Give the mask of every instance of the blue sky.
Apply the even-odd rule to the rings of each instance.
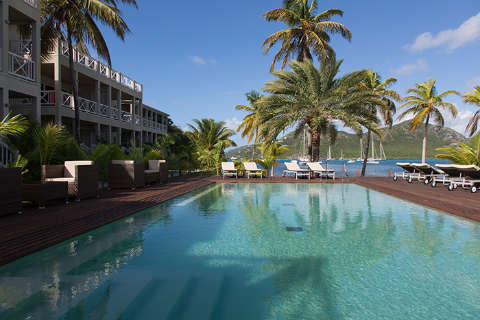
[[[262,55],[261,43],[269,35],[285,27],[279,23],[267,22],[261,17],[264,12],[281,6],[281,0],[259,0],[226,1],[222,0],[196,1],[187,0],[165,1],[138,0],[139,10],[124,8],[124,14],[132,32],[123,44],[109,31],[105,32],[112,55],[112,64],[116,68],[144,84],[144,102],[170,114],[175,124],[182,128],[194,118],[208,117],[224,121],[235,129],[243,115],[240,111],[233,110],[235,105],[246,103],[244,93],[252,89],[261,89],[265,81],[272,79],[269,70],[274,51],[266,56]],[[480,84],[480,7],[478,0],[448,1],[435,1],[332,0],[319,2],[319,11],[337,7],[345,12],[344,17],[334,19],[348,26],[353,35],[351,43],[336,36],[331,43],[339,57],[345,60],[342,69],[344,73],[360,69],[371,69],[378,72],[384,77],[394,76],[399,80],[394,88],[404,95],[406,89],[431,78],[438,78],[438,90],[454,89],[462,92],[471,89],[474,84]],[[476,108],[462,103],[460,98],[454,97],[450,100],[456,103],[460,111],[456,120],[448,120],[447,125],[462,133],[469,117]],[[236,142],[243,143],[238,136]]]

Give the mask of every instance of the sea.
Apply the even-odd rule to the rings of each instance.
[[[415,159],[398,159],[396,160],[385,160],[379,161],[379,164],[367,164],[366,171],[366,176],[386,177],[395,172],[401,172],[402,170],[395,164],[399,162],[407,162],[411,163],[414,162],[418,163],[422,161]],[[321,163],[324,168],[334,169],[336,172],[336,176],[341,177],[353,177],[360,175],[363,162],[357,161],[353,163],[348,163],[348,160],[322,160]],[[292,160],[276,160],[280,163],[275,168],[274,172],[275,176],[281,176],[286,167],[284,163]],[[434,159],[425,161],[431,165],[440,164],[446,164],[451,163],[447,160]],[[306,165],[299,165],[303,168],[306,168]]]

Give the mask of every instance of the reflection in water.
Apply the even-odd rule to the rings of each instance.
[[[480,224],[469,223],[353,185],[273,184],[222,184],[199,191],[114,223],[72,240],[0,268],[0,319],[286,319],[428,319],[432,318],[466,319],[480,311],[480,280],[476,272],[480,267]],[[404,308],[421,300],[423,308]],[[287,227],[302,228],[303,232],[288,232]]]

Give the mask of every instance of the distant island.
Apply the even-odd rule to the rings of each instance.
[[[391,129],[385,129],[385,136],[382,143],[387,159],[416,159],[421,158],[423,134],[423,127],[413,132],[409,130],[410,126],[410,122],[406,121],[393,126]],[[465,136],[450,128],[430,125],[428,131],[428,137],[427,158],[433,159],[437,153],[435,149],[440,147],[448,146],[460,141],[466,141]],[[346,132],[340,131],[336,139],[335,143],[330,146],[332,159],[339,159],[343,153],[343,159],[358,158],[360,155],[360,137]],[[291,132],[278,141],[289,146],[291,150],[282,158],[289,159],[294,158],[303,153],[303,135],[296,137]],[[227,151],[227,157],[246,158],[251,158],[252,150],[252,146],[248,145],[235,148]],[[327,158],[329,141],[328,137],[322,137],[320,149],[322,159]],[[379,155],[379,138],[374,136],[375,142],[375,153]],[[261,156],[260,151],[256,150],[255,157],[260,158]]]

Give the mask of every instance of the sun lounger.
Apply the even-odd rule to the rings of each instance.
[[[433,177],[431,184],[435,188],[438,183],[442,183],[444,185],[450,185],[455,182],[460,182],[462,178],[462,174],[458,165],[450,164],[437,164],[436,167],[443,171],[445,175],[437,177]]]
[[[295,174],[295,178],[298,179],[299,176],[307,176],[309,180],[311,177],[311,170],[309,169],[301,169],[297,163],[290,162],[286,162],[285,165],[287,169],[283,171],[283,176],[285,176],[287,174],[291,173]]]
[[[318,162],[308,162],[307,165],[312,172],[319,175],[319,177],[326,177],[327,179],[330,177],[332,177],[334,181],[335,179],[335,170],[331,169],[326,169]]]
[[[393,178],[394,181],[397,181],[399,177],[405,180],[411,179],[410,178],[410,176],[416,172],[415,168],[413,167],[411,163],[404,163],[400,162],[396,163],[396,165],[404,170],[401,172],[395,172]]]
[[[260,178],[263,178],[263,170],[258,168],[257,164],[254,162],[245,162],[243,163],[245,170],[246,173],[249,180],[250,176],[260,176]]]
[[[446,174],[445,172],[426,163],[414,163],[410,164],[415,168],[416,173],[411,174],[410,176],[409,183],[414,178],[418,179],[419,181],[423,180],[425,184],[428,184],[435,177],[440,178],[444,178]]]
[[[460,173],[460,177],[451,182],[449,186],[449,190],[452,191],[458,187],[456,186],[460,186],[465,189],[470,188],[471,192],[474,193],[478,191],[478,186],[480,183],[480,167],[473,165],[455,165]]]
[[[223,178],[224,180],[225,176],[233,176],[236,178],[238,178],[238,171],[235,167],[233,162],[222,162],[221,167],[222,165],[222,172]]]

